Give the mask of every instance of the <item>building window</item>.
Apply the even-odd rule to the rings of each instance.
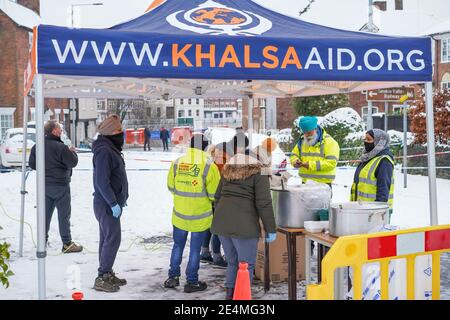
[[[199,99],[197,97],[196,102],[196,104],[199,105],[200,103]]]
[[[450,90],[450,82],[442,82],[442,89],[443,91],[448,90]]]
[[[106,100],[98,100],[96,101],[97,103],[97,110],[100,111],[105,111],[106,109]]]
[[[174,107],[166,107],[166,118],[169,119],[173,119],[174,117]]]
[[[198,108],[196,111],[196,116],[199,117],[200,115],[200,111]]]
[[[387,5],[386,1],[376,1],[372,4],[380,10],[382,11],[386,11],[387,9]]]
[[[192,117],[192,110],[188,110],[188,117]]]
[[[190,97],[188,100],[188,104],[191,105],[192,101],[192,99]]]
[[[8,114],[8,115],[3,114],[1,115],[0,116],[0,137],[3,137],[7,129],[13,128],[13,116],[12,114]]]
[[[367,107],[362,107],[362,118],[365,123],[367,121],[368,113],[368,107],[366,106]],[[378,107],[372,107],[372,114],[378,113]]]
[[[184,110],[179,110],[178,113],[178,117],[180,118],[184,117]]]
[[[403,10],[403,0],[395,0],[395,10]]]
[[[450,62],[450,38],[445,38],[447,39],[442,39],[441,44],[441,62]]]
[[[180,99],[180,104],[183,105],[184,103],[184,99]]]
[[[160,118],[161,116],[161,108],[159,107],[157,107],[156,112],[157,110],[156,114],[157,112],[157,118]]]

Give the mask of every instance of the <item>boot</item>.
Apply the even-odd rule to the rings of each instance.
[[[116,276],[114,272],[111,271],[110,273],[111,275],[111,281],[114,285],[119,286],[123,286],[127,284],[127,283],[126,279],[121,279]]]
[[[226,295],[225,300],[233,300],[234,292],[234,288],[226,288]]]
[[[180,277],[169,277],[164,283],[164,287],[167,288],[174,288],[180,285],[179,278]]]
[[[65,253],[74,253],[81,252],[83,249],[84,248],[80,245],[79,245],[72,241],[71,241],[64,244],[63,243],[62,252]]]
[[[100,276],[95,279],[94,288],[96,291],[109,292],[116,292],[120,290],[120,287],[112,283],[112,277],[110,273],[106,273],[102,275],[104,276]]]
[[[227,263],[223,257],[219,255],[218,257],[213,257],[213,264],[212,262],[213,267],[217,268],[226,269],[227,267]]]
[[[202,291],[206,290],[207,286],[207,285],[205,282],[199,281],[196,283],[190,282],[188,281],[186,285],[184,287],[184,292],[186,293],[190,293],[195,292]]]

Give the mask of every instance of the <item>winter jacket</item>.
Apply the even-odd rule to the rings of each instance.
[[[330,184],[334,181],[336,173],[336,167],[339,159],[340,149],[338,144],[324,129],[319,126],[318,129],[318,141],[314,146],[310,146],[301,140],[295,146],[292,151],[292,155],[290,158],[291,164],[294,165],[297,160],[308,163],[309,167],[308,169],[304,167],[299,168],[299,174],[302,178],[303,184],[309,180],[312,180],[318,182]]]
[[[70,183],[72,174],[72,170],[78,163],[78,157],[76,153],[72,151],[63,143],[59,137],[52,135],[47,135],[45,138],[45,183],[50,185],[65,185]],[[29,159],[29,166],[36,171],[36,145],[32,147]]]
[[[260,218],[266,232],[272,233],[276,233],[276,226],[272,204],[270,189],[269,176],[261,174],[262,164],[254,158],[247,155],[237,155],[230,159],[229,163],[225,164],[222,174],[222,179],[215,197],[215,210],[211,229],[211,233],[219,235],[237,238],[257,238],[261,236]],[[245,158],[245,161],[238,161],[239,158]]]
[[[150,132],[149,128],[145,128],[144,131],[144,138],[145,140],[149,140],[151,135],[151,130]]]
[[[96,141],[94,141],[92,149],[93,153],[93,172],[94,196],[103,200],[108,206],[112,207],[118,204],[123,207],[128,198],[128,186],[127,175],[125,169],[125,163],[120,152],[106,136],[99,135]]]
[[[376,197],[375,201],[388,202],[392,182],[393,172],[393,166],[391,162],[387,159],[382,159],[377,167],[375,171],[375,176],[377,180],[377,188]],[[359,164],[355,172],[354,176],[355,194],[357,194],[357,190],[359,181],[360,172],[372,159],[369,160],[369,161]],[[385,155],[387,155],[394,160],[393,153],[387,148],[379,153],[377,156],[378,157]]]
[[[168,140],[169,138],[169,131],[165,129],[163,130],[161,130],[160,133],[160,139],[164,140]]]
[[[220,179],[220,174],[217,167],[204,151],[193,148],[189,148],[186,154],[174,161],[171,166],[167,178],[167,184],[169,191],[174,195],[174,205],[172,215],[172,224],[179,229],[191,232],[201,232],[210,228],[212,220],[212,204]]]

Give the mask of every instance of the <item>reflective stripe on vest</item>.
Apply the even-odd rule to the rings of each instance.
[[[209,211],[199,215],[195,215],[191,216],[182,214],[178,212],[175,210],[173,210],[174,214],[178,217],[185,220],[200,220],[208,217],[212,215],[214,213],[211,211]]]
[[[358,191],[358,197],[360,196],[365,198],[372,199],[373,199],[374,202],[376,198],[376,195],[372,194],[365,193],[360,191]],[[393,195],[391,193],[389,196],[389,199],[393,199]]]
[[[299,174],[302,178],[317,179],[335,179],[335,175],[324,175],[306,174],[301,173]]]
[[[320,157],[324,157],[325,155],[324,151],[325,145],[325,144],[323,141],[320,148],[320,153],[302,153],[301,148],[300,151],[300,157],[303,156]],[[325,139],[327,136],[324,137],[324,138]]]
[[[359,174],[357,187],[353,182],[351,194],[352,192],[351,199],[353,201],[359,200],[364,201],[376,201],[377,185],[377,180],[374,174],[378,166],[382,159],[387,158],[393,165],[393,161],[387,156],[379,156],[370,160],[368,164],[362,169]],[[394,172],[392,175],[391,185],[389,191],[388,203],[392,206],[393,202],[394,178]],[[357,188],[356,195],[355,192],[356,187]],[[367,166],[370,164],[370,167]]]

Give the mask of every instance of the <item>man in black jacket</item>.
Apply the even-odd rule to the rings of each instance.
[[[116,258],[121,242],[121,229],[120,218],[128,198],[128,183],[125,168],[125,163],[121,153],[124,141],[124,136],[120,119],[117,115],[111,115],[98,125],[98,130],[99,136],[93,144],[93,170],[94,198],[93,203],[95,216],[99,223],[100,234],[99,249],[99,263],[98,274],[94,284],[94,289],[98,291],[111,292],[117,292],[119,288],[127,283],[125,279],[121,279],[116,276],[112,268]]]
[[[44,125],[45,135],[45,183],[46,205],[46,238],[48,241],[48,234],[53,213],[56,206],[58,212],[59,232],[63,243],[62,252],[66,253],[79,252],[84,248],[72,241],[70,228],[71,206],[71,197],[70,184],[72,173],[72,169],[78,164],[78,158],[74,148],[70,148],[63,143],[60,137],[62,133],[61,125],[55,120],[50,120]],[[36,146],[33,146],[29,160],[29,164],[32,169],[36,170]]]
[[[161,127],[160,132],[160,139],[162,140],[163,146],[163,151],[169,150],[168,147],[168,142],[170,135],[168,130],[163,127]]]

